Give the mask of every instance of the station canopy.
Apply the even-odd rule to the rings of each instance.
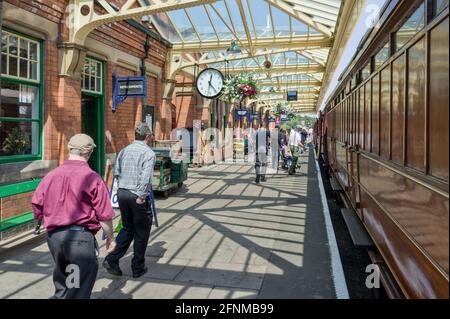
[[[181,55],[181,66],[185,68],[197,65],[216,68],[229,74],[252,73],[258,78],[261,87],[260,100],[269,105],[286,100],[286,91],[298,91],[298,101],[291,103],[291,107],[298,112],[316,112],[317,102],[327,61],[333,42],[334,33],[339,15],[341,4],[341,0],[219,0],[183,9],[151,15],[148,20],[157,29],[159,33],[173,44],[172,52]],[[160,4],[169,0],[144,0],[144,5]],[[230,52],[230,47],[237,49],[242,52]]]

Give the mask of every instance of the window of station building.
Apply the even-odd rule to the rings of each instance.
[[[7,31],[2,31],[2,53],[1,51],[2,66],[1,75],[5,77],[37,82],[39,77],[39,70],[40,56],[39,52],[40,46],[39,42],[27,38]]]
[[[396,51],[400,50],[412,37],[425,27],[425,5],[426,4],[422,3],[404,24],[400,28],[396,33],[395,39],[396,45]]]
[[[41,154],[41,134],[42,128],[41,113],[42,115],[40,61],[42,60],[41,53],[41,45],[39,41],[27,38],[26,36],[3,30],[2,35],[2,67],[0,92],[1,96],[0,113],[0,163],[39,159]]]
[[[82,87],[81,85],[83,91],[92,93],[101,94],[103,93],[102,81],[103,73],[103,66],[102,62],[90,58],[86,58],[84,67],[82,70]]]
[[[375,70],[376,70],[386,61],[387,61],[390,56],[390,42],[388,41],[379,52],[375,55],[374,59],[375,65]]]

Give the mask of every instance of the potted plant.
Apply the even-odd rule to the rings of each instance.
[[[12,129],[8,136],[5,140],[2,146],[2,150],[5,154],[10,155],[20,155],[25,154],[25,152],[29,149],[30,143],[29,139],[26,137],[20,129],[16,127]]]

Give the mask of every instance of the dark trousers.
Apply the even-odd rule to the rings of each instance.
[[[51,298],[60,299],[89,299],[95,282],[98,270],[98,263],[96,254],[97,244],[94,236],[90,231],[64,230],[49,232],[47,238],[47,242],[55,263],[53,275],[53,279],[55,287],[55,295]]]
[[[267,167],[267,154],[263,153],[256,153],[256,160],[255,165],[256,179],[259,181],[261,177],[264,178],[265,178]]]
[[[109,263],[118,265],[120,259],[124,256],[132,242],[134,240],[133,248],[134,250],[134,254],[131,265],[133,273],[139,273],[145,266],[145,253],[148,243],[152,221],[152,216],[149,205],[148,200],[144,204],[140,205],[136,203],[137,196],[129,191],[124,189],[119,189],[117,193],[119,207],[120,209],[122,221],[122,228],[116,239],[116,249],[105,258]]]
[[[292,163],[289,169],[289,174],[291,174],[295,173],[296,168],[298,160],[299,147],[297,146],[292,146],[290,147],[291,151],[292,155],[293,155],[292,159]]]

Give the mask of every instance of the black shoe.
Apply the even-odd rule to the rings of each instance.
[[[260,182],[261,181],[257,178],[255,181],[255,183],[259,184]]]
[[[261,180],[262,182],[266,182],[266,177],[262,177]]]
[[[137,273],[133,273],[132,277],[134,278],[138,278],[145,274],[146,272],[147,274],[148,268],[146,267],[144,267],[141,271]]]
[[[111,264],[105,259],[102,264],[105,269],[106,269],[109,274],[116,276],[122,276],[122,272],[119,266]]]

